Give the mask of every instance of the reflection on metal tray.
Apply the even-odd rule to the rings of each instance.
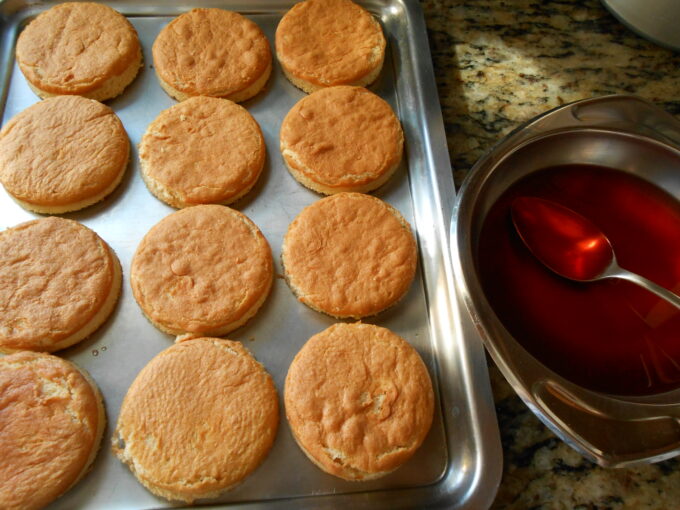
[[[407,156],[392,180],[374,194],[401,210],[416,232],[420,252],[418,276],[406,298],[391,309],[366,321],[390,328],[419,350],[435,383],[439,403],[432,430],[420,450],[402,468],[380,480],[363,483],[346,482],[323,473],[308,460],[294,442],[282,411],[280,430],[273,449],[262,465],[241,485],[212,503],[230,503],[252,508],[267,506],[287,508],[352,507],[362,508],[433,507],[482,509],[490,504],[500,479],[500,446],[483,350],[466,318],[458,310],[449,255],[448,221],[455,193],[422,13],[416,1],[383,0],[363,4],[381,20],[388,40],[388,53],[383,73],[371,89],[391,104],[404,124]],[[177,15],[195,6],[220,7],[243,12],[259,25],[272,43],[279,19],[294,2],[188,2],[154,0],[107,3],[128,17],[140,35],[146,62],[139,75],[120,97],[108,102],[122,120],[133,145],[132,162],[120,187],[100,204],[65,216],[80,221],[97,232],[117,251],[127,277],[131,258],[138,243],[151,226],[173,210],[150,195],[139,175],[136,146],[148,124],[164,109],[176,103],[161,90],[152,67],[150,48],[159,30]],[[89,370],[103,392],[109,422],[103,445],[92,470],[77,486],[53,504],[53,508],[154,508],[171,506],[150,494],[110,452],[109,440],[124,394],[140,368],[174,340],[149,324],[136,306],[126,277],[121,300],[111,319],[94,336],[60,354]],[[266,167],[255,189],[234,205],[260,227],[274,251],[277,273],[282,273],[279,260],[281,242],[288,225],[301,209],[320,197],[295,182],[285,168],[278,151],[278,132],[284,115],[304,94],[287,81],[275,61],[272,76],[264,91],[244,105],[262,126],[268,152]],[[242,341],[272,374],[280,395],[288,366],[306,340],[335,321],[299,304],[280,277],[263,307],[254,319],[228,337]],[[3,122],[37,101],[14,62],[13,50],[17,35],[27,19],[55,3],[8,0],[1,2],[0,96]],[[2,189],[0,193],[0,225],[2,229],[38,216],[19,208]]]

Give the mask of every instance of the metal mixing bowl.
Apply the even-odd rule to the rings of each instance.
[[[475,268],[477,245],[486,214],[494,203],[513,183],[531,173],[550,166],[573,164],[589,164],[615,168],[638,176],[657,185],[676,197],[680,197],[680,121],[637,97],[618,95],[580,101],[567,105],[537,117],[501,141],[476,163],[460,190],[454,209],[451,234],[456,284],[469,313],[494,361],[516,391],[534,413],[563,440],[589,458],[602,466],[621,466],[644,461],[657,461],[680,454],[680,390],[644,397],[619,397],[591,391],[565,379],[538,361],[505,329],[487,300]]]

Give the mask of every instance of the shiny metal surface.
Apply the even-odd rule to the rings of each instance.
[[[389,102],[402,120],[406,141],[406,159],[391,181],[375,194],[399,209],[413,226],[419,245],[419,273],[407,297],[390,310],[366,321],[388,327],[408,340],[421,353],[436,386],[438,404],[433,427],[423,446],[407,464],[384,479],[363,483],[345,482],[323,473],[305,457],[293,440],[281,408],[281,426],[273,450],[260,468],[242,484],[216,501],[246,508],[405,508],[428,507],[481,509],[491,505],[500,479],[501,463],[500,443],[483,349],[466,316],[458,308],[449,249],[448,227],[454,198],[453,181],[422,13],[416,1],[376,0],[364,4],[381,20],[388,40],[388,54],[382,75],[371,89]],[[127,277],[133,252],[148,229],[173,210],[151,196],[139,175],[136,147],[146,127],[160,111],[175,103],[161,90],[152,68],[150,49],[157,32],[175,16],[197,5],[242,11],[262,28],[272,44],[277,21],[294,2],[257,1],[244,2],[215,1],[191,2],[152,0],[108,2],[132,21],[142,41],[146,65],[124,94],[108,103],[121,118],[133,145],[132,161],[120,187],[104,201],[83,211],[65,215],[93,228],[114,248],[122,263],[125,278],[121,300],[111,319],[91,338],[59,354],[88,369],[103,391],[109,423],[101,450],[91,471],[77,486],[52,505],[52,509],[156,508],[173,506],[149,493],[110,452],[109,441],[123,396],[134,377],[149,360],[174,340],[146,322],[133,298]],[[277,273],[281,274],[280,249],[285,229],[301,209],[321,197],[298,184],[285,169],[278,150],[278,133],[283,116],[305,94],[289,84],[275,61],[272,76],[264,92],[244,104],[262,126],[268,152],[266,167],[257,186],[234,207],[248,215],[262,230],[273,250]],[[243,342],[272,375],[280,395],[288,366],[306,340],[335,321],[298,303],[281,277],[276,279],[272,293],[254,319],[228,337]],[[0,1],[0,105],[3,123],[37,100],[13,61],[13,47],[18,33],[27,19],[54,3],[23,0]],[[38,217],[16,205],[2,189],[0,193],[0,229]]]
[[[459,291],[494,360],[515,390],[533,412],[563,440],[592,460],[604,466],[622,466],[633,463],[657,461],[680,454],[680,390],[647,397],[616,397],[587,390],[568,381],[541,364],[510,335],[497,318],[485,297],[475,270],[475,252],[482,224],[492,204],[512,183],[534,171],[553,165],[581,163],[612,167],[632,173],[657,185],[680,199],[680,122],[647,102],[632,96],[608,96],[578,102],[558,108],[534,119],[506,137],[477,162],[461,188],[455,204],[451,229],[455,273]]]
[[[677,308],[680,308],[680,296],[670,291],[648,279],[637,274],[620,267],[614,257],[609,265],[602,274],[592,280],[593,281],[606,278],[616,278],[628,280],[642,287],[668,302]]]
[[[615,278],[628,280],[644,288],[680,309],[680,296],[644,277],[621,267],[618,262],[611,242],[601,229],[590,220],[571,209],[555,202],[534,197],[523,196],[514,200],[511,206],[512,222],[519,236],[531,253],[546,267],[563,278],[581,282],[593,282],[604,279]]]
[[[680,33],[677,28],[677,24],[680,19],[680,2],[676,0],[654,0],[650,2],[644,2],[640,0],[602,0],[603,4],[616,18],[633,31],[659,45],[680,51]]]

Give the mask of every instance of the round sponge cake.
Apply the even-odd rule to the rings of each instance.
[[[113,311],[121,286],[121,270],[117,257],[104,241],[93,231],[74,221],[56,217],[49,217],[23,223],[0,233],[0,301],[3,310],[0,316],[0,352],[26,350],[51,352],[68,347],[87,337],[99,327]]]
[[[182,102],[189,97],[201,95],[226,98],[236,102],[242,102],[256,95],[265,84],[271,72],[271,51],[267,40],[259,27],[249,19],[237,13],[217,8],[198,8],[181,15],[161,30],[152,47],[155,67],[161,86],[171,96]]]
[[[78,95],[101,101],[115,97],[134,79],[142,63],[141,47],[136,31],[124,16],[108,6],[92,2],[67,2],[55,6],[37,16],[20,34],[16,48],[16,59],[31,88],[42,98],[58,95]]]
[[[98,202],[113,191],[122,179],[128,162],[130,146],[126,132],[117,116],[110,108],[97,101],[77,96],[58,96],[36,103],[13,117],[0,132],[0,181],[11,196],[23,207],[43,214],[57,214],[80,209]]]
[[[371,325],[358,323],[354,324],[336,324],[309,339],[294,359],[286,377],[284,398],[286,414],[296,441],[309,458],[324,471],[347,480],[368,480],[380,477],[398,468],[419,448],[431,427],[434,409],[434,395],[428,372],[417,352],[404,340],[387,329]]]
[[[0,450],[2,454],[0,465],[0,508],[7,510],[28,510],[42,508],[76,484],[87,471],[96,455],[105,425],[105,416],[101,396],[94,382],[69,361],[44,353],[20,352],[0,358]]]
[[[128,465],[139,481],[153,493],[171,500],[179,500],[191,503],[194,499],[214,497],[237,484],[251,473],[263,460],[273,444],[278,426],[278,397],[271,377],[240,343],[216,338],[198,338],[177,343],[154,357],[137,376],[124,399],[112,441],[114,453]]]
[[[415,241],[408,224],[397,210],[376,197],[357,193],[340,193],[322,199],[305,208],[290,225],[283,241],[282,260],[287,282],[300,301],[314,309],[339,318],[358,318],[373,315],[396,303],[407,291],[415,275],[417,256]]]
[[[175,335],[189,333],[221,336],[241,326],[256,313],[268,295],[273,279],[273,264],[270,247],[257,226],[243,214],[228,207],[217,205],[200,205],[180,210],[165,217],[150,230],[140,242],[132,261],[130,278],[134,296],[148,319],[162,331]]]
[[[339,85],[352,85],[365,86],[376,80],[384,61],[386,42],[379,23],[364,9],[349,0],[306,0],[295,5],[284,16],[277,27],[276,36],[276,52],[284,73],[293,84],[309,93],[324,87]]]
[[[338,86],[319,90],[300,100],[285,117],[280,130],[280,147],[286,166],[297,180],[311,189],[328,195],[345,191],[368,192],[384,184],[396,170],[402,157],[404,137],[399,121],[389,105],[378,96],[361,87]]]
[[[209,203],[230,204],[247,193],[256,182],[264,166],[266,152],[264,140],[259,125],[246,109],[226,99],[199,96],[191,98],[164,111],[150,124],[142,139],[139,149],[142,175],[150,191],[161,200],[176,208]]]

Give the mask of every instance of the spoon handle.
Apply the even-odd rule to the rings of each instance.
[[[656,295],[680,309],[680,296],[655,283],[652,281],[637,274],[617,266],[616,268],[612,268],[606,275],[608,277],[614,277],[624,279],[640,285]]]

